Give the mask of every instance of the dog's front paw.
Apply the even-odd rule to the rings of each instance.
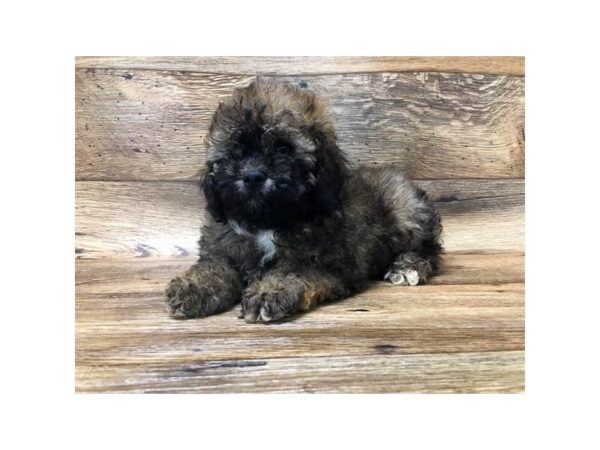
[[[210,297],[208,291],[191,280],[185,277],[177,277],[170,282],[166,292],[168,309],[174,319],[184,319],[200,317],[206,315],[210,301]]]
[[[166,289],[166,302],[171,315],[177,319],[182,319],[202,317],[222,312],[232,307],[241,298],[241,283],[237,274],[232,267],[222,264],[209,264],[199,263],[194,265],[182,276],[174,278]]]
[[[241,315],[247,323],[277,321],[293,314],[298,310],[299,297],[297,293],[283,291],[269,292],[257,292],[253,289],[249,289],[242,299],[242,306]]]
[[[172,316],[177,319],[185,319],[200,316],[202,297],[200,291],[197,286],[186,279],[181,277],[175,277],[170,283],[166,291],[168,309]]]

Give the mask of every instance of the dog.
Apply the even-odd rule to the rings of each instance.
[[[207,157],[200,184],[205,197],[207,214],[199,242],[199,259],[186,273],[173,279],[166,290],[168,308],[173,318],[184,319],[202,317],[222,312],[241,302],[241,318],[250,323],[278,321],[312,309],[323,303],[345,298],[362,290],[374,279],[386,279],[395,285],[410,286],[424,283],[438,270],[443,250],[440,240],[442,228],[440,217],[426,194],[394,167],[359,167],[352,170],[336,142],[336,134],[324,100],[308,89],[289,84],[261,80],[235,90],[232,96],[218,106],[206,137]]]

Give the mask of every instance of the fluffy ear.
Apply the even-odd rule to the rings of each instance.
[[[216,185],[214,176],[212,172],[212,163],[207,161],[205,168],[201,171],[200,186],[203,192],[206,200],[206,209],[217,222],[225,222],[226,218],[224,212],[223,207]]]
[[[328,216],[342,207],[342,190],[343,184],[348,174],[347,162],[343,153],[338,147],[336,143],[335,136],[330,136],[322,132],[318,132],[315,136],[317,161],[315,174],[316,180],[314,191],[314,203],[317,215]]]

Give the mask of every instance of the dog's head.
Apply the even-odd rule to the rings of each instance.
[[[252,83],[247,87],[236,90],[230,99],[220,104],[214,115],[207,138],[207,160],[201,183],[207,202],[207,209],[217,221],[233,220],[262,228],[289,226],[297,221],[328,216],[341,207],[341,188],[347,173],[345,158],[337,146],[335,132],[324,103],[310,91],[285,84],[261,81]]]

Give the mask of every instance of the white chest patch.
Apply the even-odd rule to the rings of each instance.
[[[255,236],[256,243],[259,250],[262,254],[262,259],[261,257],[260,264],[262,265],[269,261],[274,257],[277,252],[275,241],[274,230],[262,230],[257,232]]]
[[[261,230],[253,234],[243,227],[236,221],[230,220],[229,223],[235,233],[239,235],[254,238],[257,247],[262,256],[259,264],[263,265],[273,259],[277,252],[277,248],[275,242],[274,230]]]

